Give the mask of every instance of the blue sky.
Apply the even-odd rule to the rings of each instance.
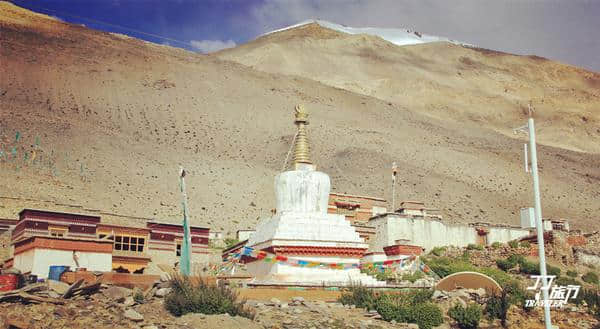
[[[95,29],[121,33],[158,43],[166,43],[175,46],[206,53],[252,40],[262,33],[310,18],[318,18],[349,26],[360,27],[371,26],[375,27],[406,28],[433,35],[442,36],[487,48],[519,54],[534,54],[600,72],[600,0],[371,0],[119,0],[10,0],[15,4],[39,12],[55,16],[68,22],[81,23]],[[167,40],[144,34],[137,33],[131,30],[142,31],[174,40]],[[98,23],[100,22],[117,25],[128,29]]]

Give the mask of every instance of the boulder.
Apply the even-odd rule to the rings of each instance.
[[[66,293],[70,286],[69,284],[63,282],[52,280],[47,280],[48,286],[48,288],[58,294],[62,295]]]
[[[164,297],[171,292],[172,289],[170,288],[161,288],[157,290],[156,291],[154,295],[158,297]]]
[[[126,296],[124,303],[123,301],[124,306],[129,307],[135,305],[136,303],[133,297],[132,296],[128,296],[127,298]]]
[[[144,319],[143,315],[132,309],[128,309],[123,313],[124,317],[130,320],[137,322],[143,321]]]
[[[125,301],[126,297],[131,296],[132,294],[132,290],[130,289],[125,288],[116,286],[111,286],[101,292],[106,297],[117,302],[121,302]]]

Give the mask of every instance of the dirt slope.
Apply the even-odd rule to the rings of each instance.
[[[530,101],[535,105],[539,128],[539,141],[544,144],[585,152],[600,153],[600,74],[587,71],[534,56],[519,56],[482,49],[472,49],[444,42],[407,46],[397,46],[378,37],[366,35],[350,35],[327,29],[314,23],[300,27],[264,36],[250,43],[220,52],[215,56],[244,64],[261,71],[301,76],[316,80],[328,85],[371,96],[398,104],[435,118],[477,124],[512,136],[512,128],[519,125]]]
[[[14,217],[19,210],[30,205],[47,209],[60,209],[62,204],[81,205],[80,212],[98,209],[109,212],[169,220],[181,219],[177,172],[180,163],[190,171],[187,180],[191,218],[197,224],[228,232],[251,227],[274,206],[273,177],[280,171],[294,131],[292,123],[293,106],[302,102],[311,112],[309,131],[315,163],[331,177],[335,191],[390,197],[390,165],[393,160],[400,164],[398,199],[421,199],[440,209],[448,221],[486,221],[500,223],[518,223],[518,208],[532,203],[529,179],[522,170],[521,140],[498,133],[483,124],[444,118],[433,111],[333,87],[314,80],[255,70],[240,64],[60,22],[5,3],[0,4],[0,148],[6,152],[0,159],[0,217]],[[597,218],[600,213],[600,156],[557,147],[539,147],[545,216],[573,218],[575,227],[599,228]],[[565,142],[580,141],[580,125],[564,138]],[[470,102],[470,95],[455,95],[456,102]],[[407,93],[404,99],[418,99],[419,94]],[[516,125],[526,117],[517,111]],[[122,218],[128,225],[140,221]],[[598,123],[590,113],[590,126]],[[14,146],[17,151],[16,159],[10,154]],[[375,47],[371,56],[378,56]]]

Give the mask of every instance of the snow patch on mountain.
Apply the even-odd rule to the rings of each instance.
[[[407,29],[389,28],[383,28],[363,27],[361,28],[349,27],[334,23],[322,20],[309,19],[293,25],[265,33],[265,35],[291,29],[312,23],[316,23],[323,27],[349,34],[365,34],[378,36],[386,40],[399,46],[410,45],[443,41],[461,45],[472,46],[472,45],[443,37],[424,34]]]

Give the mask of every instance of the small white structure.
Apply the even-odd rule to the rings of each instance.
[[[257,231],[255,230],[238,230],[236,233],[237,236],[236,237],[238,241],[240,241],[249,240],[252,235]]]
[[[299,105],[296,109],[296,123],[298,127],[294,156],[294,170],[283,172],[275,177],[275,189],[277,206],[275,215],[260,222],[254,235],[250,237],[247,247],[310,262],[358,264],[368,246],[345,218],[345,216],[327,213],[330,188],[330,177],[324,173],[316,171],[309,158],[308,151],[308,143],[304,125],[308,123],[306,113]],[[386,284],[360,272],[359,268],[335,269],[319,267],[301,267],[283,263],[268,263],[256,260],[247,264],[247,271],[255,277],[255,282],[266,283],[308,284],[321,285],[347,285],[358,283],[369,286],[380,286]]]
[[[521,227],[529,229],[530,228],[535,228],[535,219],[534,208],[530,207],[526,208],[521,208],[520,211],[520,219]]]
[[[368,225],[376,227],[376,237],[370,241],[370,252],[382,252],[384,247],[395,245],[397,240],[403,240],[409,245],[419,246],[428,251],[435,247],[442,246],[450,246],[465,247],[470,244],[489,245],[495,242],[504,243],[530,235],[530,230],[518,227],[506,226],[482,225],[456,224],[445,223],[439,220],[418,216],[412,216],[394,213],[388,213],[371,218]]]
[[[85,268],[89,271],[93,271],[110,272],[112,268],[112,252],[88,252],[61,250],[42,248],[33,248],[14,256],[14,261],[13,266],[24,273],[30,273],[44,279],[48,278],[50,266],[56,265],[63,266],[69,266],[73,271],[77,268]]]

